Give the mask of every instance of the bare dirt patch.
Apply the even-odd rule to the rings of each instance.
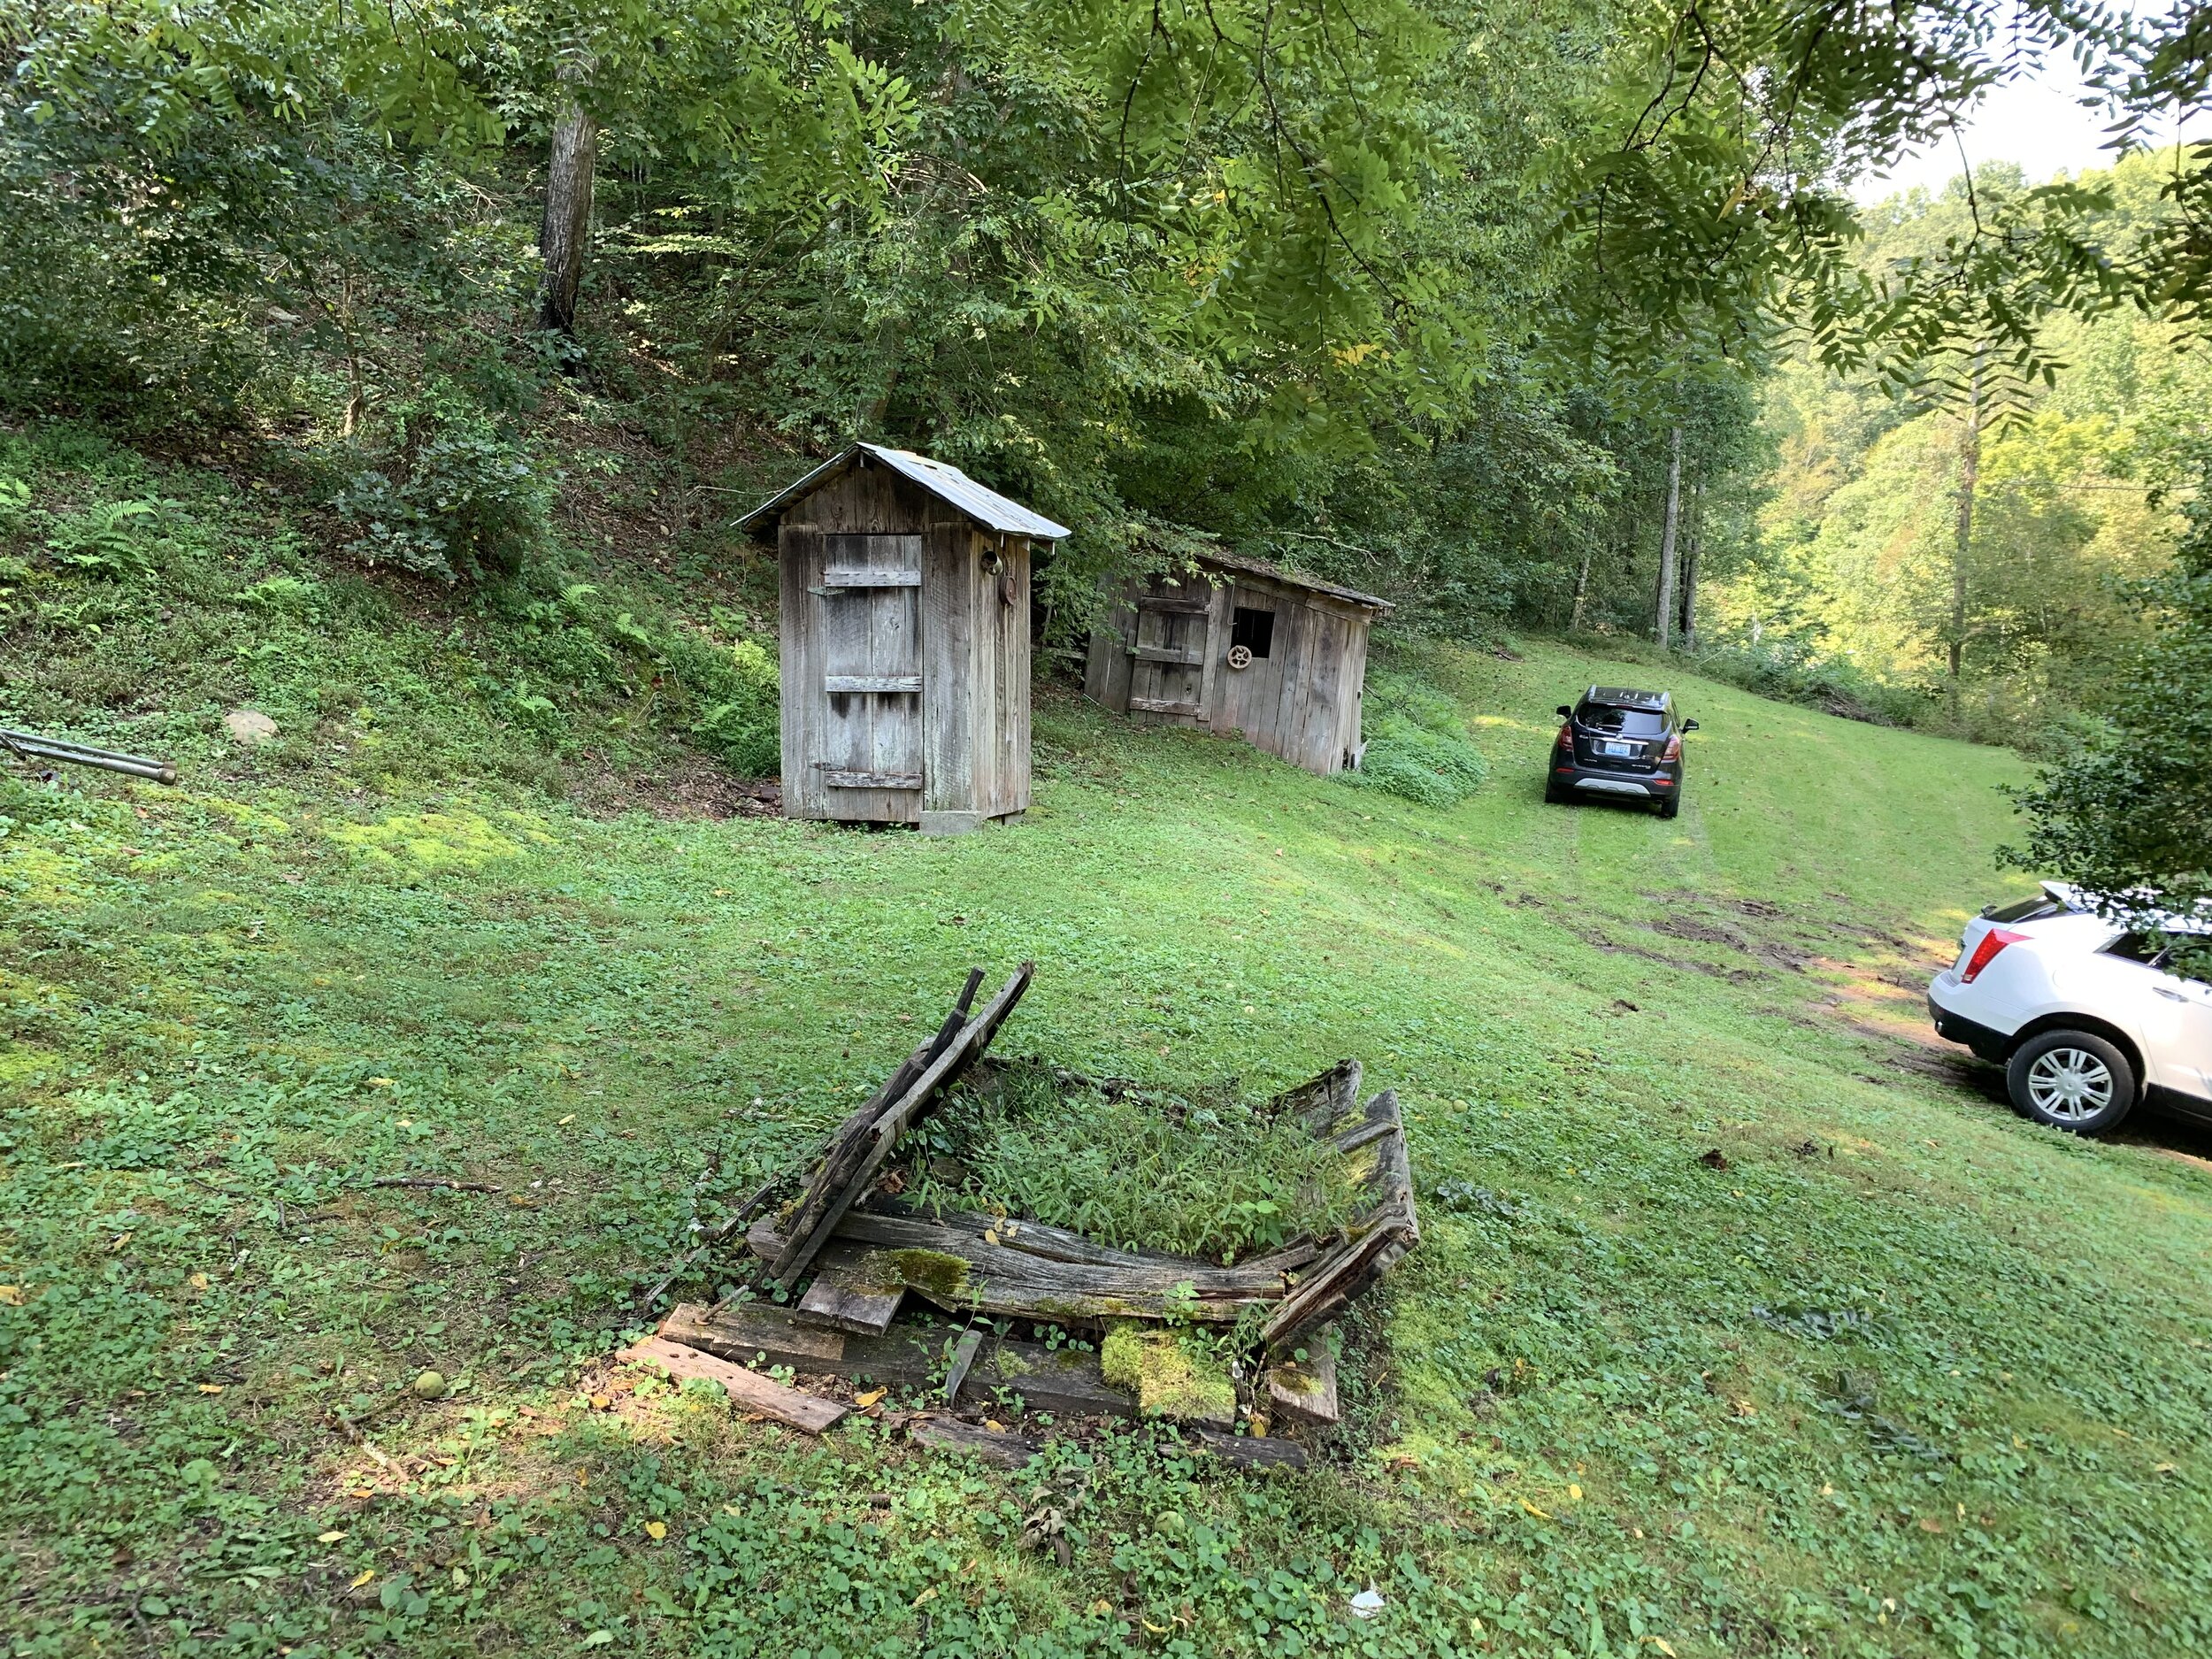
[[[677,772],[625,774],[610,770],[595,771],[578,780],[571,793],[579,808],[595,818],[615,818],[637,810],[667,820],[725,819],[741,817],[780,817],[783,809],[780,780],[742,778],[704,761]]]

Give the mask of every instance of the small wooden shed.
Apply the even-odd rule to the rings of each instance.
[[[757,536],[775,531],[780,559],[782,783],[786,817],[918,826],[925,833],[957,833],[1024,812],[1031,795],[1030,587],[1033,545],[1064,538],[1070,531],[929,457],[872,443],[855,443],[737,521]]]
[[[1263,562],[1217,550],[1196,555],[1197,575],[1156,576],[1124,588],[1091,638],[1085,694],[1102,705],[1142,721],[1182,725],[1233,736],[1324,776],[1356,765],[1362,750],[1361,707],[1371,625],[1394,608],[1388,602],[1355,590],[1297,576]]]

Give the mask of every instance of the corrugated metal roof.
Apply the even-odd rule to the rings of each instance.
[[[1395,608],[1393,603],[1361,591],[1300,574],[1267,561],[1213,548],[1191,555],[1200,565],[1211,565],[1230,570],[1247,572],[1290,586],[1302,588],[1386,615]]]
[[[1002,533],[1056,540],[1069,536],[1072,531],[972,480],[957,468],[917,453],[860,442],[816,468],[735,522],[738,528],[748,531],[780,512],[787,505],[843,473],[864,455],[875,458],[990,529]]]

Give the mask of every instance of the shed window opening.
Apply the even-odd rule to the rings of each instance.
[[[1231,646],[1247,648],[1255,660],[1269,657],[1276,614],[1271,611],[1238,606],[1233,611]]]

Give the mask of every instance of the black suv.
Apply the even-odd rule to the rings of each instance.
[[[1678,815],[1683,787],[1682,736],[1699,728],[1696,720],[1681,720],[1669,693],[1592,686],[1576,706],[1560,705],[1557,711],[1565,720],[1553,746],[1545,800],[1557,804],[1588,795],[1657,803],[1660,816],[1671,818]]]

